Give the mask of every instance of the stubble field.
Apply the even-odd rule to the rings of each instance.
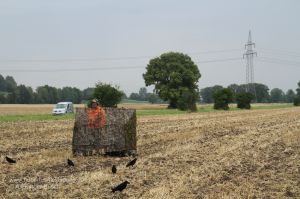
[[[100,156],[86,157],[72,157],[71,148],[72,132],[74,119],[56,120],[0,122],[0,180],[0,197],[5,198],[254,198],[300,198],[300,108],[292,108],[281,109],[198,113],[173,115],[138,117],[137,131],[138,139],[138,158],[137,165],[133,168],[124,168],[131,157],[104,157]],[[131,183],[123,193],[112,193],[110,188],[127,179]],[[3,157],[7,155],[17,159],[17,163],[12,165],[6,163]],[[67,167],[66,158],[71,158],[75,164],[74,168]],[[113,175],[110,170],[112,164],[116,164],[118,168],[117,174]]]

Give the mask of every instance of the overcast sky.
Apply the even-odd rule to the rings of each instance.
[[[126,93],[137,92],[139,88],[145,85],[142,76],[149,59],[169,51],[176,51],[189,54],[197,64],[202,75],[199,84],[200,88],[217,84],[226,86],[232,83],[245,83],[245,73],[246,61],[242,59],[244,51],[244,46],[248,38],[248,32],[251,28],[253,42],[255,42],[258,56],[254,61],[255,77],[255,82],[267,84],[270,88],[279,87],[286,91],[289,88],[295,89],[297,83],[300,79],[300,0],[205,0],[180,0],[109,0],[105,1],[95,0],[0,0],[0,74],[13,76],[19,84],[35,87],[46,84],[58,87],[73,86],[81,88],[92,87],[98,81],[107,82],[119,85]],[[118,69],[108,70],[114,67]]]

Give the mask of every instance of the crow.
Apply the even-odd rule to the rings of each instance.
[[[137,158],[134,158],[134,159],[127,163],[126,167],[133,166],[134,166],[137,160]]]
[[[114,175],[117,171],[117,169],[115,165],[113,165],[112,168],[112,173],[114,173]]]
[[[16,160],[14,160],[6,156],[7,157],[5,157],[7,162],[10,163],[16,163]]]
[[[68,159],[67,158],[67,162],[68,166],[75,166],[72,160]]]
[[[115,187],[113,188],[112,189],[113,194],[114,192],[118,191],[122,192],[127,186],[127,184],[131,184],[127,181],[125,181]]]

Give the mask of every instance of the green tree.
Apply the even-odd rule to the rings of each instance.
[[[148,101],[153,104],[159,102],[160,100],[158,95],[154,93],[149,93],[148,97]]]
[[[123,100],[129,99],[128,98],[125,92],[123,92],[122,99]]]
[[[82,96],[83,100],[89,100],[93,97],[94,89],[96,88],[90,88],[90,87],[85,89],[82,91],[82,95],[84,96]]]
[[[227,88],[231,90],[232,92],[232,93],[236,94],[241,92],[241,89],[239,85],[237,84],[230,84]]]
[[[189,110],[195,112],[197,111],[196,102],[199,97],[199,93],[197,91],[188,89],[189,88],[182,88],[180,91],[180,96],[181,96],[178,100],[178,108],[181,110]]]
[[[58,102],[59,100],[58,90],[57,88],[46,85],[45,86],[41,86],[36,89],[37,94],[36,101],[37,99],[37,103],[45,104],[46,103],[54,104]]]
[[[300,80],[298,83],[298,88],[296,89],[298,97],[299,95],[300,97]]]
[[[275,88],[271,90],[270,93],[270,101],[273,103],[277,103],[284,102],[285,100],[285,96],[284,92],[280,89],[279,88]]]
[[[223,89],[218,90],[213,94],[214,100],[214,109],[230,110],[228,104],[233,101],[233,94],[231,90],[227,88],[223,88]]]
[[[298,88],[296,89],[297,93],[297,94],[294,99],[294,105],[296,106],[300,106],[300,80],[298,83]]]
[[[139,94],[139,99],[142,101],[147,101],[148,95],[146,87],[142,87],[141,89],[140,87]]]
[[[81,103],[82,97],[82,93],[78,88],[72,87],[64,87],[60,90],[58,90],[59,96],[59,100],[62,101],[69,101],[75,103]]]
[[[141,87],[143,88],[140,88],[138,93],[131,93],[129,97],[129,99],[140,101],[149,101],[149,97],[150,98],[153,100],[155,100],[156,96],[152,95],[153,96],[149,96],[153,93],[149,93],[148,94],[147,89],[146,87]]]
[[[231,90],[233,94],[233,102],[236,102],[236,97],[238,93],[240,93],[239,89],[240,89],[239,85],[237,84],[230,84],[227,88]]]
[[[213,94],[218,90],[222,89],[223,87],[219,85],[216,85],[212,87],[208,87],[201,89],[200,93],[201,101],[204,103],[213,103],[214,101]]]
[[[269,89],[267,85],[262,84],[258,83],[255,83],[256,97],[257,102],[260,103],[265,103],[269,102],[270,97],[269,93]]]
[[[195,92],[198,92],[198,87],[197,83],[201,75],[196,64],[192,60],[189,56],[182,53],[172,52],[168,52],[170,53],[165,53],[156,58],[150,60],[150,61],[146,68],[147,72],[143,75],[145,82],[146,86],[154,85],[155,87],[154,91],[159,95],[159,97],[166,101],[169,101],[169,108],[178,108],[178,100],[181,98],[185,98],[185,92],[191,91],[192,93],[190,96],[192,100],[186,100],[193,103],[193,97]],[[191,107],[191,105],[188,106]]]
[[[38,96],[37,92],[33,92],[33,103],[35,104],[39,104],[40,102],[39,96]]]
[[[294,105],[296,106],[300,106],[300,96],[297,95],[294,99]]]
[[[6,90],[7,92],[11,92],[15,91],[15,90],[17,86],[17,84],[12,76],[6,76],[5,81]]]
[[[124,93],[118,89],[120,88],[116,86],[112,86],[111,84],[107,84],[103,83],[99,82],[101,83],[97,83],[94,92],[93,97],[97,99],[101,106],[108,107],[116,107],[118,103],[120,103],[121,100]]]
[[[5,104],[7,102],[6,97],[4,94],[0,93],[0,104]]]
[[[6,91],[6,82],[3,76],[0,74],[0,91]]]
[[[242,92],[244,93],[240,93],[236,94],[236,96],[237,108],[244,109],[249,109],[251,108],[251,104],[250,104],[251,102],[254,98],[253,94],[252,94],[248,92]]]
[[[138,93],[131,93],[129,97],[131,100],[138,100],[139,102],[140,98],[140,97]]]
[[[286,102],[289,103],[293,103],[293,101],[296,95],[295,92],[291,89],[290,89],[286,92],[285,97],[286,95]]]
[[[25,87],[27,86],[20,84],[22,85],[17,86],[16,91],[16,103],[21,104],[28,104],[33,103],[33,91],[31,87]]]
[[[10,92],[7,96],[7,100],[6,100],[8,104],[14,104],[18,102],[16,102],[17,100],[17,96],[16,91],[12,91],[14,92]]]
[[[268,86],[260,83],[254,83],[255,90],[256,94],[256,102],[261,103],[268,103],[270,100],[269,90]],[[241,93],[243,92],[247,92],[247,89],[248,85],[246,84],[241,84],[238,89],[237,89],[235,94]],[[249,86],[251,86],[250,84]]]

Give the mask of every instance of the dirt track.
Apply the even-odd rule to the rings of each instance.
[[[47,121],[0,123],[0,153],[2,161],[6,154],[17,158],[19,162],[15,165],[9,165],[3,161],[0,164],[0,193],[5,198],[26,197],[97,198],[280,198],[291,197],[300,198],[300,108],[287,108],[283,109],[189,114],[174,116],[144,117],[138,119],[138,149],[139,155],[137,165],[133,170],[124,167],[129,158],[87,157],[80,157],[72,158],[76,164],[75,168],[66,168],[65,158],[71,157],[71,141],[73,121]],[[127,190],[122,193],[112,194],[109,188],[124,180],[131,182]],[[118,174],[114,176],[110,172],[110,167],[112,163],[118,164]]]

